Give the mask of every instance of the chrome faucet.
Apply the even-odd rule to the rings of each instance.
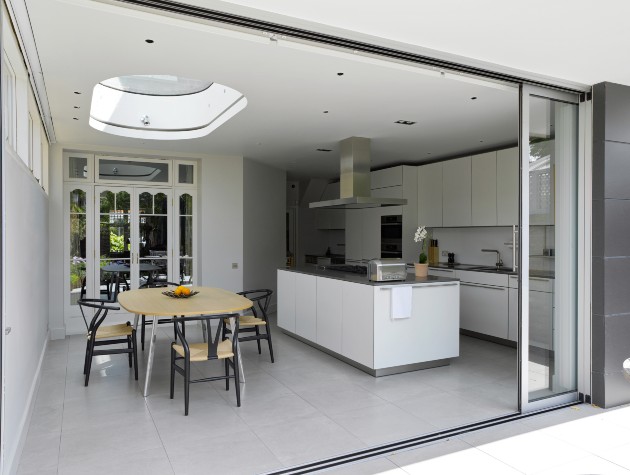
[[[501,258],[500,253],[498,250],[492,249],[483,249],[480,251],[485,252],[494,252],[497,254],[497,258],[496,265],[497,269],[503,266],[503,262]]]

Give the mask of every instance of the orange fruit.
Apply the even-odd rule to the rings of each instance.
[[[189,296],[191,292],[189,288],[184,286],[179,286],[174,290],[175,295],[180,296]]]

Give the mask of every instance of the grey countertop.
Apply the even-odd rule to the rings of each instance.
[[[440,263],[435,265],[431,265],[428,267],[439,269],[447,269],[492,273],[496,273],[510,275],[518,275],[518,271],[514,271],[510,268],[502,268],[498,270],[492,266],[484,266],[478,265],[457,263],[455,264]],[[534,277],[551,279],[555,279],[555,274],[553,271],[533,270],[530,269],[530,277]]]
[[[373,286],[383,286],[419,284],[433,285],[438,283],[457,282],[460,279],[434,276],[420,277],[416,277],[413,273],[408,273],[406,281],[392,281],[376,282],[368,280],[367,275],[342,272],[318,268],[314,266],[297,266],[299,267],[288,268],[282,267],[278,270],[282,270],[339,280]]]

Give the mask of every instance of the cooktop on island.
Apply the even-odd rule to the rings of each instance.
[[[326,266],[326,270],[344,272],[367,275],[367,266],[355,265],[330,265]]]

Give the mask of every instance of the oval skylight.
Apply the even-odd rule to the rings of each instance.
[[[112,134],[141,139],[172,140],[195,138],[207,135],[246,107],[248,101],[243,94],[236,90],[220,84],[207,81],[164,75],[140,75],[111,78],[103,81],[94,87],[93,91],[89,123],[95,129]]]
[[[213,82],[167,75],[136,75],[134,76],[124,76],[111,78],[101,82],[102,85],[125,92],[148,95],[167,96],[176,96],[181,95],[194,94],[205,90],[211,86]]]

